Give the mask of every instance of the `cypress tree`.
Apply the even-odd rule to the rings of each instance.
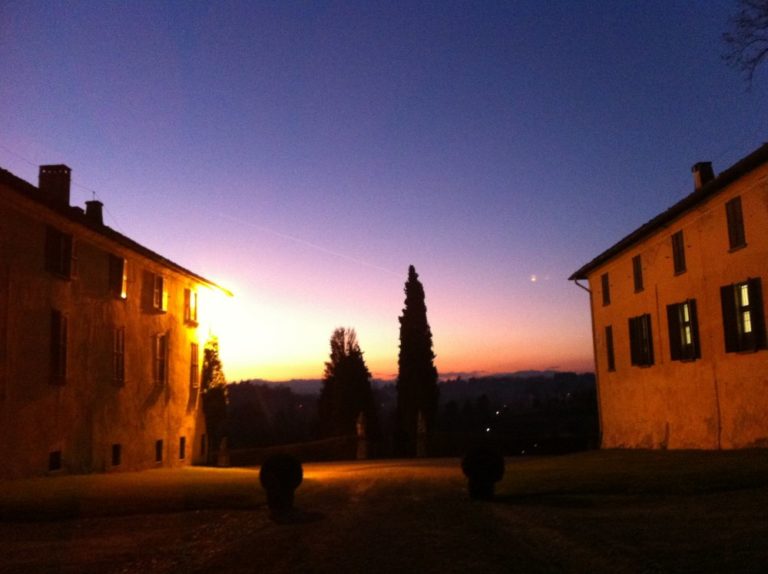
[[[371,384],[371,375],[365,363],[354,329],[338,328],[333,331],[330,341],[331,352],[329,361],[325,363],[323,382],[318,404],[318,412],[321,434],[325,436],[342,436],[355,434],[356,424],[360,412],[364,413],[369,437],[376,438],[378,431],[378,419]]]
[[[405,285],[405,306],[399,319],[400,325],[400,347],[398,363],[399,370],[397,382],[397,390],[398,448],[405,454],[412,454],[417,451],[416,445],[419,432],[419,419],[421,415],[427,436],[432,433],[436,418],[439,392],[437,384],[438,374],[433,362],[434,358],[431,329],[428,323],[424,289],[412,264]]]

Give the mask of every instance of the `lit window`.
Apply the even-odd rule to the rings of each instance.
[[[110,254],[109,259],[109,291],[115,298],[123,299],[127,299],[127,259]]]
[[[721,298],[726,352],[751,351],[766,348],[766,339],[761,282],[760,278],[754,278],[741,283],[721,287]]]
[[[692,299],[684,302],[667,306],[667,312],[671,360],[694,360],[701,357],[700,351],[696,305],[696,301]]]
[[[59,311],[54,309],[51,314],[50,359],[51,382],[54,384],[64,384],[66,380],[67,368],[68,321],[66,316]]]
[[[740,248],[746,246],[746,242],[742,208],[740,197],[736,197],[726,203],[726,211],[729,245],[731,250]]]
[[[197,324],[198,318],[198,293],[190,289],[184,289],[184,319],[186,323]]]
[[[672,235],[671,239],[672,243],[673,265],[675,274],[683,274],[686,270],[685,248],[683,231],[681,230]]]
[[[155,310],[164,312],[167,311],[168,303],[168,295],[165,284],[164,277],[161,275],[154,275],[153,284],[153,294],[152,305]]]
[[[654,364],[654,359],[652,339],[651,320],[650,314],[646,314],[629,319],[629,330],[631,358],[631,364],[637,366],[649,366]]]

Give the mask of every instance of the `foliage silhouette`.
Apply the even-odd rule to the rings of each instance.
[[[201,381],[202,403],[206,427],[210,445],[209,452],[219,448],[221,442],[224,437],[227,418],[227,409],[228,397],[227,384],[219,354],[218,338],[213,337],[205,343]]]
[[[323,383],[318,402],[318,416],[321,435],[326,437],[350,435],[356,433],[356,423],[361,412],[364,413],[367,437],[376,440],[378,433],[378,415],[371,386],[371,375],[365,363],[354,329],[344,328],[336,328],[330,339],[330,359],[325,364]]]
[[[424,289],[412,264],[405,285],[405,305],[400,320],[400,348],[398,361],[397,400],[398,448],[406,455],[415,453],[419,422],[419,413],[423,418],[427,438],[433,431],[437,413],[439,393],[437,384],[438,374],[433,362],[434,358],[431,329],[427,320],[427,312]]]
[[[469,450],[462,461],[462,471],[468,479],[468,485],[470,497],[477,500],[489,500],[493,498],[495,489],[495,483],[503,478],[505,466],[504,457],[495,449],[488,446],[476,446]]]
[[[261,467],[259,476],[261,485],[266,490],[268,507],[276,518],[290,512],[293,508],[295,491],[303,481],[303,469],[301,463],[293,456],[283,453],[277,453],[268,458]]]
[[[723,57],[732,66],[745,74],[747,81],[751,85],[756,69],[768,59],[768,0],[739,0],[739,11],[730,20],[731,30],[723,34],[723,40],[728,48]]]

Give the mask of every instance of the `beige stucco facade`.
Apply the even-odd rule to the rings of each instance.
[[[726,351],[731,286],[745,285],[750,280],[761,279],[763,300],[768,289],[768,146],[764,146],[719,176],[705,182],[697,191],[632,234],[575,273],[570,279],[587,279],[589,285],[603,447],[725,449],[768,446],[768,354],[764,342],[765,308],[754,296],[750,307],[742,307],[746,323],[738,328],[756,333],[758,343],[747,349]],[[694,337],[698,356],[672,359],[673,338],[679,342],[680,325],[669,325],[676,310],[667,307],[693,301],[698,324],[689,333]],[[652,364],[633,364],[629,319],[649,315],[653,355]],[[726,204],[740,197],[745,244],[732,248]],[[672,236],[682,231],[685,269],[676,271]],[[642,289],[636,289],[635,270],[638,255],[642,273]],[[612,331],[613,369],[611,364],[607,327]],[[608,287],[609,302],[604,301],[605,281]],[[759,340],[758,329],[762,328],[763,344]]]
[[[189,464],[204,459],[205,442],[199,392],[199,371],[208,327],[196,320],[195,302],[217,286],[110,229],[101,223],[100,206],[92,213],[68,206],[68,169],[64,201],[5,172],[0,170],[0,409],[0,477],[11,478],[53,473],[117,471]],[[51,268],[66,259],[66,269]]]

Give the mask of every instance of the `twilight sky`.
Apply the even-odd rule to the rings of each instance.
[[[413,263],[423,281],[440,376],[550,368],[584,371],[593,369],[588,296],[566,279],[571,272],[692,190],[691,164],[711,160],[718,173],[765,142],[768,131],[768,65],[758,72],[750,92],[740,75],[723,63],[721,38],[736,1],[543,2],[4,2],[0,8],[0,166],[37,185],[37,165],[64,162],[73,169],[72,203],[81,206],[94,194],[105,203],[105,223],[173,260],[235,291],[221,331],[222,354],[228,379],[320,377],[334,327],[354,326],[373,375],[389,378],[397,373],[398,332],[408,266]]]

